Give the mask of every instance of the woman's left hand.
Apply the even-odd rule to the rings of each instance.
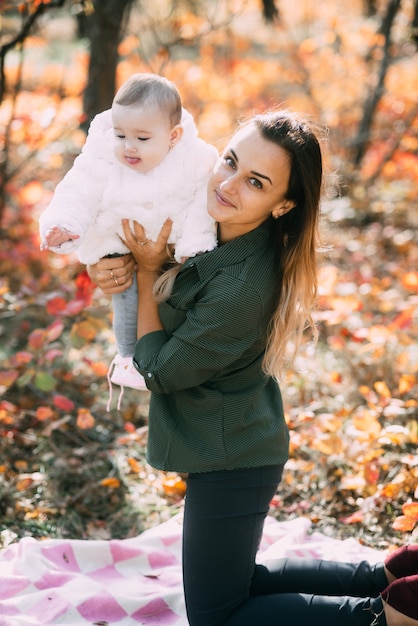
[[[124,242],[131,252],[136,262],[138,268],[136,272],[158,273],[170,258],[167,243],[171,231],[172,223],[171,219],[166,220],[161,229],[155,242],[147,239],[144,229],[138,222],[133,221],[133,231],[131,228],[128,220],[124,219],[122,222],[123,230],[125,238]]]

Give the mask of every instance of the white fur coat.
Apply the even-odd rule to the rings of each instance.
[[[56,188],[52,201],[40,217],[40,235],[43,240],[48,229],[58,226],[81,236],[77,240],[65,243],[51,250],[60,253],[69,253],[77,250],[80,261],[85,264],[92,264],[108,254],[129,252],[117,235],[123,235],[121,223],[122,218],[134,219],[144,227],[148,238],[154,241],[168,216],[174,221],[169,241],[174,244],[176,261],[216,248],[216,224],[207,212],[207,182],[218,155],[216,149],[199,138],[192,116],[183,108],[182,123],[184,131],[180,140],[157,167],[146,173],[137,172],[121,164],[113,154],[113,133],[110,110],[98,114],[91,123],[87,139],[81,153],[75,160],[73,166]]]

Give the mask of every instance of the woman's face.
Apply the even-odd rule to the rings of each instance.
[[[272,215],[277,218],[289,211],[295,204],[284,198],[288,188],[290,172],[290,160],[287,152],[272,142],[265,139],[255,125],[249,124],[238,131],[232,138],[216,165],[208,184],[208,212],[219,224],[221,243],[225,243],[254,229]]]

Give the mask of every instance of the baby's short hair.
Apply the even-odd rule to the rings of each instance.
[[[166,113],[172,126],[179,124],[182,116],[182,104],[180,95],[177,89],[173,83],[164,77],[155,74],[147,73],[136,73],[129,78],[120,88],[116,93],[113,103],[124,106],[128,106],[137,105],[155,107],[159,108],[164,113]]]

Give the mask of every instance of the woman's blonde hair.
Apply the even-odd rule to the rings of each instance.
[[[319,245],[319,211],[323,172],[321,148],[318,138],[310,124],[291,112],[280,110],[257,115],[247,123],[255,125],[266,140],[273,142],[288,153],[290,161],[290,175],[286,199],[292,200],[296,204],[290,211],[276,220],[272,219],[272,236],[276,254],[276,263],[278,279],[278,299],[276,308],[271,320],[263,366],[264,371],[278,380],[283,372],[284,366],[292,364],[306,329],[310,328],[316,341],[317,331],[312,315],[316,301],[318,284],[317,273],[317,257]]]

